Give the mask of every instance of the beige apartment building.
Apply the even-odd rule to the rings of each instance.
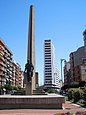
[[[23,83],[22,76],[23,78],[23,73],[19,64],[15,63],[13,60],[13,55],[9,48],[8,48],[1,38],[0,39],[0,86],[3,86],[8,83],[9,84],[13,86],[15,86],[20,87],[18,86],[23,87]]]
[[[21,87],[23,87],[23,73],[19,64],[14,61],[13,62],[13,73],[12,82],[12,86]]]
[[[7,83],[11,84],[12,82],[12,58],[13,54],[12,53],[2,40],[0,37],[0,85],[2,85],[2,86]]]

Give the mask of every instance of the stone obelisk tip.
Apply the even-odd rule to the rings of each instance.
[[[34,6],[32,5],[30,5],[30,8]]]

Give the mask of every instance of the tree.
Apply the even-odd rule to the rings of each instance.
[[[15,85],[14,87],[13,85],[12,90],[17,90],[18,89]]]
[[[12,86],[9,84],[5,84],[4,87],[6,90],[12,90]]]
[[[79,86],[79,82],[72,82],[70,85],[71,88],[78,88]]]
[[[3,86],[0,86],[0,89],[3,89]]]

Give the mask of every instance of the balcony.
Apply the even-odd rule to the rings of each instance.
[[[4,51],[4,47],[0,44],[0,49],[1,47]]]
[[[0,65],[3,65],[4,67],[4,63],[2,62],[0,62]]]
[[[6,77],[5,76],[5,75],[2,71],[0,74],[0,76]]]
[[[4,55],[4,50],[0,48],[0,53]]]
[[[0,70],[5,71],[5,68],[4,67],[0,67]]]

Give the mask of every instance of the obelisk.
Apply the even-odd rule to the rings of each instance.
[[[35,44],[34,31],[34,8],[32,4],[30,7],[29,23],[28,36],[28,43],[27,56],[27,62],[29,60],[33,65],[34,66],[33,75],[31,78],[31,80],[29,83],[27,79],[26,84],[26,95],[32,95],[34,90],[36,89],[35,76]]]

